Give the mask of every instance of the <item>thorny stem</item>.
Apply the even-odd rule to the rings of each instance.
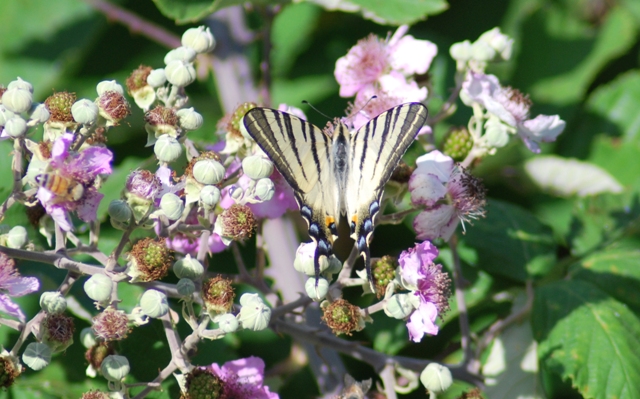
[[[473,357],[473,352],[471,346],[471,336],[469,324],[468,313],[464,296],[463,285],[464,287],[464,279],[462,275],[460,260],[457,250],[457,236],[454,234],[449,241],[449,244],[453,258],[453,277],[455,289],[456,302],[459,313],[459,320],[461,332],[461,344],[463,351],[463,359],[462,364],[469,367]]]

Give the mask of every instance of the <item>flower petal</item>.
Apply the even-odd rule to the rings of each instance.
[[[12,301],[9,296],[4,294],[0,294],[0,313],[4,313],[17,318],[24,323],[26,319],[26,317],[17,304]]]
[[[434,324],[438,314],[436,306],[432,303],[428,302],[422,302],[418,308],[410,316],[409,321],[406,325],[408,329],[410,338],[414,342],[420,342],[424,334],[436,335],[438,332],[438,326]]]
[[[537,117],[523,122],[523,123],[518,126],[518,133],[529,149],[536,154],[540,152],[539,142],[550,142],[555,141],[558,135],[562,133],[566,125],[565,121],[561,120],[558,115],[548,116],[550,115],[538,115]]]
[[[425,40],[418,40],[409,34],[401,38],[398,42],[391,46],[390,53],[390,60],[392,68],[409,75],[426,73],[432,61],[437,54],[437,46],[432,42]]]
[[[433,240],[440,237],[447,241],[451,237],[457,226],[459,220],[456,214],[455,206],[450,205],[439,205],[438,207],[419,213],[414,220],[413,225],[418,240]]]

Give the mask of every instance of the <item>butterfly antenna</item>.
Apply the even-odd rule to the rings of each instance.
[[[329,120],[333,119],[331,118],[319,110],[309,102],[305,100],[303,100],[302,103],[307,105],[310,107],[319,114],[323,116]]]
[[[348,119],[352,118],[356,115],[363,111],[368,105],[371,101],[377,98],[377,96],[376,95],[372,95],[362,107],[356,112],[351,112],[349,117],[348,118]]]

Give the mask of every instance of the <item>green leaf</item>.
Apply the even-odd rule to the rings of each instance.
[[[628,167],[640,158],[640,135],[632,143],[625,140],[624,144],[618,139],[602,135],[598,135],[593,142],[591,153],[589,157],[589,161],[601,167],[616,178],[622,185],[629,186],[638,182],[638,171],[634,168]],[[640,101],[637,108],[640,109]],[[640,124],[640,118],[637,122]]]
[[[444,11],[448,8],[448,3],[444,0],[396,0],[392,1],[384,0],[349,0],[349,3],[360,6],[364,17],[385,25],[392,25],[413,24],[424,19],[428,16],[438,14]]]
[[[532,320],[534,336],[539,343],[538,355],[541,362],[564,379],[570,379],[573,385],[587,398],[609,398],[628,399],[640,397],[640,386],[637,382],[640,378],[640,321],[626,306],[615,300],[592,284],[581,281],[559,281],[536,289]]]
[[[587,102],[587,109],[590,111],[612,123],[619,129],[623,136],[625,142],[640,142],[640,115],[637,111],[640,107],[640,72],[636,70],[619,75],[616,79],[609,83],[601,86],[591,94]]]
[[[579,263],[572,265],[569,271],[573,278],[588,282],[596,286],[600,289],[619,301],[625,303],[631,307],[636,313],[640,314],[640,293],[637,288],[640,284],[640,250],[636,249],[621,248],[598,252],[580,261]]]
[[[531,94],[536,100],[561,105],[578,102],[600,70],[612,60],[618,58],[630,49],[636,41],[637,28],[633,16],[622,7],[615,7],[610,10],[594,44],[592,50],[578,66],[568,72],[542,80],[532,86]]]
[[[274,76],[282,76],[286,75],[300,53],[305,50],[311,40],[311,34],[315,29],[320,15],[321,9],[315,5],[310,3],[295,3],[287,6],[274,18],[272,30],[272,38],[273,48],[271,55],[272,72]]]
[[[518,281],[525,281],[529,275],[539,276],[543,275],[552,267],[555,261],[555,246],[551,229],[543,224],[531,213],[517,206],[497,200],[489,200],[487,208],[487,216],[468,226],[464,240],[466,245],[476,249],[478,254],[478,267],[490,273],[505,276]]]
[[[269,4],[289,2],[287,0],[279,1],[257,0],[250,1],[238,0],[153,0],[158,8],[165,16],[174,20],[178,24],[194,23],[204,19],[219,10],[228,7],[238,5],[242,5],[246,3],[261,4],[265,5]]]
[[[618,183],[614,177],[599,167],[590,163],[577,160],[564,158],[556,156],[541,156],[529,159],[525,164],[525,169],[534,182],[543,189],[559,196],[568,196],[577,195],[581,197],[599,194],[605,192],[618,193],[622,191],[622,186]]]

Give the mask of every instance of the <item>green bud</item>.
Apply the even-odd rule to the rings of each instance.
[[[165,68],[165,72],[168,82],[175,86],[182,87],[187,86],[195,81],[196,77],[196,73],[195,69],[191,63],[181,60],[176,59],[168,63]]]
[[[87,295],[94,301],[101,302],[109,300],[111,296],[113,286],[113,282],[110,278],[103,274],[95,274],[88,279],[84,284],[84,290]]]
[[[431,392],[437,394],[445,392],[452,384],[452,376],[450,370],[446,367],[436,363],[430,363],[421,373],[420,380],[425,388]]]
[[[228,192],[232,199],[236,202],[240,201],[243,197],[244,193],[244,189],[242,187],[238,186],[233,186],[229,188]]]
[[[305,283],[305,290],[308,296],[313,300],[317,302],[322,300],[326,297],[329,288],[329,284],[328,280],[322,277],[318,279],[318,286],[316,287],[315,281],[316,283],[315,277],[309,277]]]
[[[184,258],[179,260],[173,265],[173,269],[174,273],[178,278],[182,279],[187,278],[193,280],[200,278],[204,272],[204,268],[202,264],[196,259],[187,254]]]
[[[240,299],[240,303],[242,307],[238,315],[238,319],[243,328],[254,331],[258,331],[263,330],[268,327],[271,315],[271,310],[261,299],[258,294],[247,294],[242,295]]]
[[[180,197],[175,194],[171,193],[165,193],[162,197],[160,201],[160,208],[164,213],[168,219],[173,220],[177,220],[181,217],[184,210],[184,204]]]
[[[4,131],[10,136],[16,138],[24,136],[27,130],[27,124],[25,120],[18,116],[15,116],[6,121],[4,128]]]
[[[163,162],[168,163],[172,162],[176,160],[181,156],[182,152],[182,147],[178,140],[171,136],[167,134],[162,134],[157,140],[154,145],[154,152],[159,161]]]
[[[221,195],[220,190],[216,186],[210,185],[206,185],[208,186],[203,187],[199,194],[199,199],[201,206],[208,210],[212,210],[219,203]]]
[[[71,108],[71,112],[73,117],[75,121],[81,124],[91,125],[97,121],[99,112],[98,106],[94,102],[87,99],[80,99],[73,104]]]
[[[116,92],[124,96],[124,92],[123,87],[114,80],[109,80],[111,81],[101,81],[101,82],[97,84],[96,88],[98,95],[99,96],[103,95],[105,92],[112,91]]]
[[[173,61],[182,61],[186,63],[190,63],[194,61],[196,57],[197,53],[193,48],[185,46],[181,46],[171,50],[165,55],[164,62],[167,66]]]
[[[256,199],[262,202],[270,201],[275,193],[275,188],[274,184],[272,180],[268,178],[262,178],[257,181],[254,190],[254,194]]]
[[[297,250],[294,262],[294,269],[309,276],[315,277],[315,272],[314,259],[316,244],[312,243],[301,243]],[[330,267],[330,262],[325,255],[319,258],[320,273],[324,272]]]
[[[224,177],[225,173],[225,169],[223,165],[219,162],[213,159],[204,159],[196,162],[193,168],[193,175],[196,181],[202,184],[212,185],[220,183]]]
[[[212,51],[214,49],[216,42],[208,27],[200,26],[195,28],[191,28],[184,32],[181,41],[183,46],[189,47],[193,49],[198,53],[204,53]]]
[[[176,288],[180,296],[185,297],[190,297],[195,291],[195,285],[193,281],[191,279],[187,278],[181,278],[176,285]]]
[[[29,122],[35,124],[39,124],[47,122],[50,118],[50,114],[45,104],[41,103],[39,104],[33,104],[32,107],[29,118]]]
[[[509,139],[509,128],[500,121],[500,119],[494,116],[490,116],[485,125],[485,133],[482,137],[486,143],[490,147],[499,148],[504,147],[508,143]]]
[[[10,111],[3,106],[5,105],[0,104],[0,126],[5,126],[6,122],[10,119],[16,116],[16,114]]]
[[[84,347],[88,349],[91,348],[97,344],[97,342],[96,337],[92,328],[93,327],[87,327],[83,329],[82,329],[80,333],[80,341]]]
[[[400,320],[404,319],[410,315],[416,309],[418,304],[416,304],[414,298],[419,300],[417,296],[413,294],[408,294],[396,294],[392,296],[385,302],[384,309],[386,315]]]
[[[28,242],[28,234],[26,228],[18,225],[14,227],[8,232],[7,237],[7,244],[6,244],[9,248],[18,249],[24,248]]]
[[[2,97],[2,104],[9,110],[17,114],[29,111],[31,108],[33,101],[33,96],[32,92],[27,90],[18,88],[7,89],[3,94]]]
[[[228,313],[226,313],[216,316],[213,321],[218,323],[219,328],[226,333],[231,333],[236,332],[239,326],[239,323],[235,315]]]
[[[151,87],[156,88],[163,86],[166,82],[166,77],[164,69],[160,68],[158,69],[152,70],[148,76],[147,77],[147,82]]]
[[[22,356],[22,360],[26,365],[32,369],[37,371],[42,369],[48,365],[51,361],[52,351],[49,346],[43,343],[33,342],[28,344]]]
[[[108,355],[103,361],[100,368],[102,375],[108,380],[114,382],[120,382],[129,374],[130,370],[130,366],[128,361],[126,357],[117,355]]]
[[[271,161],[260,156],[254,156],[246,156],[242,162],[242,167],[245,174],[252,179],[256,180],[269,177],[273,172],[274,165]]]
[[[42,293],[40,299],[39,303],[41,308],[50,314],[59,314],[64,313],[67,307],[67,303],[65,297],[58,291],[48,291]]]
[[[177,111],[176,113],[179,118],[179,123],[182,128],[190,131],[199,129],[203,123],[203,119],[202,115],[195,111],[194,108],[185,108]]]
[[[454,43],[450,48],[450,54],[453,59],[457,61],[461,61],[465,62],[471,59],[472,53],[472,43],[468,40],[462,42]]]
[[[164,316],[169,311],[169,307],[166,295],[162,292],[155,290],[151,289],[144,292],[140,300],[140,306],[143,312],[150,317],[154,318],[158,318]]]
[[[480,61],[490,61],[496,56],[496,52],[490,45],[483,41],[478,40],[471,45],[472,59]]]
[[[129,222],[131,218],[132,214],[131,208],[129,206],[126,201],[122,200],[114,200],[109,203],[108,212],[110,218],[118,222]]]

